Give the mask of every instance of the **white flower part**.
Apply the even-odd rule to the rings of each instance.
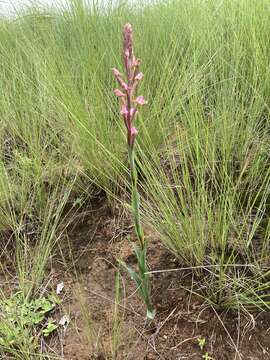
[[[56,294],[60,294],[62,291],[64,287],[64,283],[62,281],[61,283],[57,284]]]

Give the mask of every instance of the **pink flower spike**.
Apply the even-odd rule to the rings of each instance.
[[[135,103],[137,103],[139,105],[143,105],[147,104],[147,102],[142,95],[140,96],[138,96],[135,101]]]
[[[115,88],[114,93],[117,97],[125,97],[126,96],[121,90],[117,89],[116,90]]]

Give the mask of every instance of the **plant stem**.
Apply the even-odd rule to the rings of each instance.
[[[135,253],[137,258],[140,281],[141,293],[144,295],[142,296],[147,307],[147,317],[152,320],[154,316],[154,310],[151,301],[151,292],[149,278],[147,263],[146,259],[147,247],[147,243],[145,240],[143,229],[141,225],[140,214],[140,197],[137,186],[137,173],[135,161],[135,154],[134,147],[129,146],[128,150],[130,165],[130,171],[132,190],[132,205],[135,227],[136,234],[139,240],[140,248],[135,249]]]
[[[137,185],[137,173],[135,161],[135,154],[134,147],[128,147],[128,151],[130,164],[130,171],[132,190],[131,188],[132,194],[132,203],[133,213],[135,225],[135,230],[140,243],[140,247],[142,251],[146,246],[146,244],[143,229],[141,225],[140,216],[140,196],[138,192]]]

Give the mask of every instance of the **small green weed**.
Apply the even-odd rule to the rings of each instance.
[[[207,352],[201,357],[205,360],[213,360],[212,356],[211,358],[210,356],[208,352]]]
[[[0,346],[7,348],[14,347],[21,347],[27,343],[33,345],[33,348],[35,348],[41,335],[48,337],[57,327],[53,319],[48,319],[47,316],[59,304],[59,300],[56,296],[51,294],[46,297],[44,297],[33,299],[29,299],[24,297],[22,292],[18,292],[8,298],[1,299],[0,304]]]
[[[198,344],[201,350],[203,350],[206,344],[206,340],[205,337],[200,337],[197,339],[198,343]]]

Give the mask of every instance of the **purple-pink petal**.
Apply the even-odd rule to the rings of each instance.
[[[142,105],[147,104],[147,102],[142,95],[141,95],[137,97],[135,101],[135,103],[139,104],[137,105]]]

